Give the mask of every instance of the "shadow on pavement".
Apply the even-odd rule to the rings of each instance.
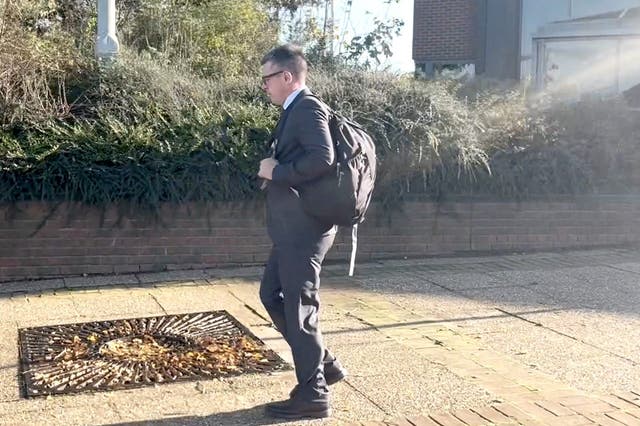
[[[162,419],[131,422],[116,423],[108,426],[168,426],[183,425],[187,426],[206,425],[226,426],[267,425],[272,425],[288,423],[290,421],[277,419],[266,417],[265,410],[266,403],[252,408],[223,413],[220,413],[207,416],[194,416],[174,417]]]

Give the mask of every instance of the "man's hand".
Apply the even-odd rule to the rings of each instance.
[[[273,172],[274,168],[279,164],[278,161],[273,158],[269,157],[270,158],[263,159],[260,163],[260,165],[258,173],[258,177],[268,180],[272,180]]]

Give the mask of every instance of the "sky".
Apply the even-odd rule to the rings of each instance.
[[[412,56],[413,0],[402,0],[385,3],[385,0],[353,0],[350,18],[346,16],[347,0],[335,0],[335,17],[336,24],[341,34],[345,32],[344,40],[349,40],[354,36],[363,35],[373,30],[375,17],[385,21],[398,18],[404,21],[404,25],[401,30],[401,34],[393,40],[392,49],[393,55],[388,62],[391,71],[410,72],[415,71]]]
[[[393,55],[380,66],[394,72],[414,72],[414,66],[412,56],[413,0],[393,0],[389,3],[384,0],[353,0],[350,14],[348,14],[348,0],[334,0],[334,19],[336,30],[336,36],[343,42],[347,42],[356,36],[363,36],[375,29],[374,19],[377,18],[384,22],[390,21],[395,18],[401,19],[404,23],[400,35],[393,38],[391,48]],[[314,15],[322,22],[324,18],[324,7],[315,10]]]

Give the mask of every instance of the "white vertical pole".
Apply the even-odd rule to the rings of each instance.
[[[116,11],[115,0],[98,0],[98,24],[96,40],[96,56],[100,59],[110,60],[115,58],[119,51],[119,43],[116,34]]]
[[[574,18],[573,13],[574,8],[573,7],[573,0],[569,0],[569,19],[573,19]]]
[[[330,28],[329,35],[330,33],[329,40],[330,40],[329,51],[332,58],[334,55],[335,29],[335,7],[334,0],[330,0]]]
[[[620,89],[621,67],[621,56],[622,52],[621,50],[622,38],[618,38],[616,45],[616,59],[615,63],[616,67],[615,80],[615,93],[618,94],[620,93]],[[625,13],[629,9],[625,9]]]
[[[323,29],[323,35],[322,35],[324,43],[325,43],[324,48],[324,52],[323,50],[322,55],[326,57],[329,50],[328,41],[329,37],[329,10],[330,0],[325,0],[325,4]]]
[[[533,70],[535,81],[535,86],[537,90],[541,90],[545,89],[545,85],[546,65],[547,67],[546,60],[545,43],[542,39],[537,39],[533,41]]]

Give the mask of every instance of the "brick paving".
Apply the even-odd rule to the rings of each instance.
[[[372,338],[371,346],[380,345],[410,357],[412,365],[445,371],[469,389],[486,391],[486,399],[470,403],[451,397],[451,401],[437,400],[432,405],[440,409],[397,408],[385,403],[390,394],[375,395],[361,385],[374,378],[351,376],[336,388],[337,415],[333,419],[312,424],[424,426],[473,425],[640,425],[640,383],[611,392],[590,391],[548,370],[534,366],[508,352],[489,347],[476,334],[459,325],[460,311],[469,317],[464,321],[501,320],[526,326],[523,330],[553,332],[541,323],[512,315],[506,307],[495,308],[496,301],[477,303],[456,293],[455,287],[442,285],[435,289],[450,297],[452,308],[460,305],[458,313],[448,313],[444,307],[427,304],[436,297],[424,296],[425,305],[400,303],[396,296],[412,297],[408,290],[372,291],[370,287],[386,280],[392,285],[426,287],[435,274],[464,274],[471,269],[488,282],[486,288],[501,284],[493,281],[496,275],[505,271],[557,271],[560,276],[574,273],[603,275],[588,269],[600,264],[604,271],[624,271],[626,279],[632,283],[636,275],[640,284],[640,251],[627,249],[478,258],[459,258],[401,261],[359,266],[359,279],[343,279],[343,266],[330,266],[322,298],[326,308],[329,340],[338,333],[348,335],[355,352]],[[27,283],[13,283],[4,287],[11,290],[9,301],[0,299],[0,306],[9,322],[0,327],[5,336],[13,336],[15,325],[26,326],[55,321],[67,322],[98,317],[128,316],[203,310],[215,303],[223,304],[275,350],[287,357],[287,345],[266,322],[267,315],[257,299],[256,268],[234,271],[192,271],[122,276],[93,278],[103,286],[99,289],[82,288],[80,278],[40,282],[23,297]],[[267,388],[285,393],[290,385],[281,378],[267,378],[245,384],[213,383],[214,389],[228,399],[225,410],[238,410],[237,418],[227,412],[215,413],[205,395],[195,395],[190,385],[174,386],[171,412],[201,413],[194,417],[184,416],[174,422],[156,407],[139,406],[136,416],[124,408],[131,394],[153,401],[167,394],[162,389],[140,390],[129,394],[116,392],[108,394],[108,402],[101,406],[107,416],[100,424],[143,425],[198,424],[268,424],[257,411],[243,412],[252,401],[263,402]],[[19,401],[14,397],[0,395],[0,424],[14,425],[33,424],[33,419],[42,419],[42,424],[91,424],[81,396],[55,399],[43,408],[39,402]],[[615,351],[563,333],[561,339],[588,347],[596,361],[601,354]],[[413,386],[412,372],[408,370],[404,384],[388,377],[388,391],[398,393]],[[626,317],[638,319],[635,294],[632,286],[623,288],[630,307]],[[638,333],[632,328],[613,330],[610,338],[632,342]],[[11,347],[0,341],[0,364],[9,365],[15,356]],[[62,406],[69,405],[75,416],[59,421],[55,401]],[[640,363],[633,356],[619,357],[634,368]],[[6,376],[0,387],[6,391],[14,379]],[[591,289],[605,285],[594,278]],[[435,390],[415,388],[415,392],[431,393]],[[242,398],[245,393],[253,395],[246,402]],[[229,278],[245,274],[248,279]],[[416,301],[423,296],[415,292]]]
[[[415,349],[415,353],[445,366],[459,376],[475,382],[499,396],[505,402],[484,407],[444,412],[429,413],[415,417],[404,417],[380,424],[393,425],[398,424],[418,426],[491,425],[546,425],[569,426],[592,425],[640,426],[640,385],[637,391],[601,395],[587,394],[538,371],[527,368],[507,357],[487,350],[475,344],[473,340],[440,323],[417,325],[421,318],[373,295],[363,295],[357,300],[360,304],[357,314],[361,319],[400,344]],[[587,253],[569,259],[565,258],[546,264],[581,266],[591,262],[604,262],[613,260],[612,253]],[[486,271],[526,269],[539,262],[529,262],[516,266],[504,260],[483,261]],[[449,268],[445,265],[418,267],[410,270],[434,271],[461,270],[462,265],[456,264]],[[352,301],[342,296],[332,294],[329,301],[338,308],[352,306]],[[637,259],[637,253],[630,251],[615,254],[616,261]],[[392,329],[386,326],[393,323],[397,324]],[[368,423],[353,423],[363,425]]]

